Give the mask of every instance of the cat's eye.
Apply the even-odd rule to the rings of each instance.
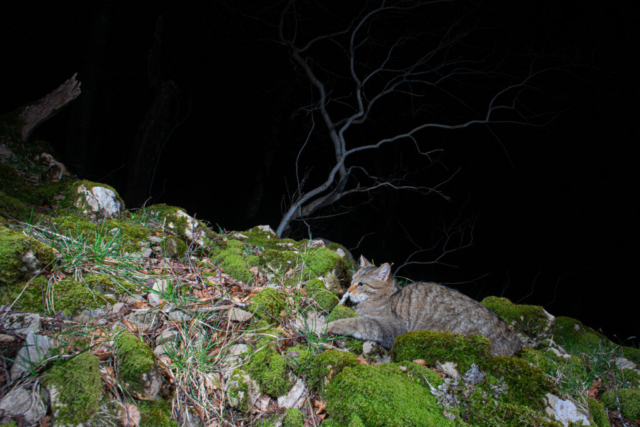
[[[365,284],[363,282],[359,282],[358,285],[358,286],[362,286]]]

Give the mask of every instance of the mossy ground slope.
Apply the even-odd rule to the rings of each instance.
[[[553,337],[511,358],[489,356],[490,342],[482,336],[461,336],[446,332],[416,331],[398,337],[389,355],[391,362],[374,365],[361,340],[327,336],[308,325],[308,318],[326,322],[357,315],[353,310],[337,303],[357,266],[336,243],[278,238],[268,226],[228,232],[191,217],[182,207],[155,205],[105,218],[85,210],[78,188],[96,188],[102,184],[66,178],[53,182],[24,179],[42,172],[2,163],[0,172],[0,305],[44,315],[38,333],[55,341],[55,349],[44,363],[31,367],[29,381],[68,390],[48,412],[55,424],[118,425],[123,409],[133,407],[140,426],[215,425],[430,426],[559,426],[545,416],[545,395],[552,392],[585,408],[596,426],[606,426],[607,410],[620,410],[629,420],[637,415],[640,376],[632,369],[618,368],[614,361],[621,357],[640,363],[639,349],[618,346],[574,318],[557,317],[553,328],[541,307],[516,305],[502,298],[488,298],[483,302],[533,342],[542,335]],[[451,375],[435,370],[450,361],[461,376],[456,382]],[[292,408],[281,405],[299,391],[303,399]],[[8,385],[11,360],[6,363],[2,386]],[[25,334],[7,333],[18,344]],[[154,377],[157,390],[149,396],[149,384]]]

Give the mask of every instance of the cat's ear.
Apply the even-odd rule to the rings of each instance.
[[[390,264],[386,263],[385,263],[375,271],[375,275],[378,280],[383,281],[388,281],[390,277],[391,273],[391,268]]]
[[[372,266],[374,265],[363,256],[361,254],[360,261],[360,266],[363,267]]]

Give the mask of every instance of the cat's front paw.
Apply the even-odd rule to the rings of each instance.
[[[348,323],[343,320],[345,319],[341,319],[329,323],[327,327],[327,333],[334,335],[349,335],[354,331],[349,327]]]

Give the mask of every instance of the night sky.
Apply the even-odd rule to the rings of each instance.
[[[441,259],[446,265],[410,265],[397,272],[399,276],[448,284],[477,299],[498,294],[520,303],[542,305],[552,314],[570,316],[621,340],[640,333],[640,305],[634,295],[640,283],[630,267],[636,264],[637,210],[632,207],[639,193],[637,171],[637,134],[631,124],[637,118],[635,69],[631,63],[638,56],[631,29],[632,2],[544,2],[461,2],[427,7],[405,23],[430,34],[465,12],[470,34],[456,54],[490,66],[503,57],[505,73],[518,74],[531,65],[557,68],[542,75],[522,98],[524,108],[550,124],[543,126],[500,125],[471,127],[461,131],[427,131],[417,136],[421,149],[444,149],[431,164],[417,153],[414,145],[405,141],[353,159],[373,171],[384,174],[402,167],[415,185],[433,186],[454,175],[440,190],[447,198],[410,192],[382,191],[345,200],[336,209],[318,212],[323,217],[309,222],[312,236],[340,242],[355,255],[400,266],[416,249],[436,248],[414,255],[413,261],[433,261],[442,251],[443,228],[463,227],[464,235],[453,233],[449,248],[474,243]],[[195,0],[184,2],[114,2],[96,1],[65,8],[52,2],[6,1],[0,5],[0,37],[3,43],[1,114],[49,93],[76,72],[80,81],[90,67],[97,67],[100,78],[95,80],[86,161],[80,165],[67,144],[75,116],[72,105],[36,130],[35,136],[49,141],[56,156],[80,177],[109,184],[125,195],[131,144],[154,97],[147,74],[147,60],[158,16],[164,16],[160,70],[177,85],[180,102],[171,118],[171,133],[161,154],[150,202],[182,206],[217,229],[240,230],[264,223],[275,229],[296,185],[295,161],[311,127],[310,115],[295,110],[317,94],[278,41],[274,26],[283,2],[224,2]],[[390,101],[375,122],[352,137],[357,145],[399,131],[416,119],[406,97]],[[335,159],[325,133],[316,133],[300,157],[300,173],[309,172],[309,185],[319,182]],[[330,31],[357,10],[324,1],[332,21],[324,15],[305,16],[299,33]],[[468,103],[480,103],[484,81],[470,80]],[[314,67],[332,59],[330,47],[313,52]],[[399,19],[388,21],[387,37],[393,37],[406,24]],[[428,100],[430,112],[447,111],[438,99]],[[95,28],[107,28],[102,44],[94,42]],[[297,222],[295,238],[308,237],[308,228]],[[259,205],[252,204],[258,183],[265,188]],[[300,15],[312,9],[312,1],[299,2]],[[420,48],[411,44],[401,54],[409,56]],[[265,156],[273,156],[268,170],[264,169]],[[336,94],[346,82],[336,79]]]

